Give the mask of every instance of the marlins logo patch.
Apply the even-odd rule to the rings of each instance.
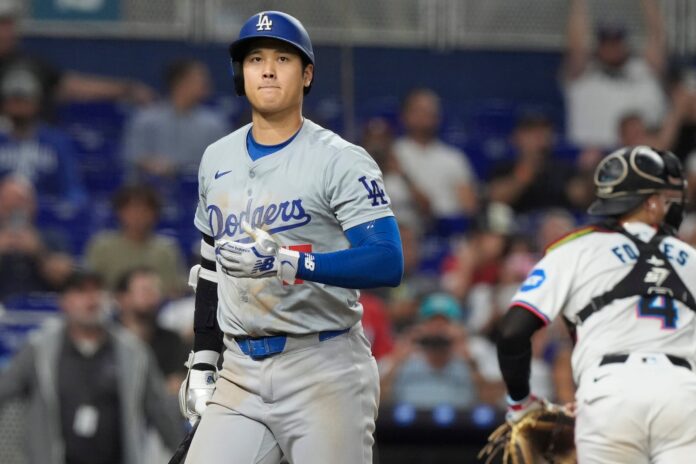
[[[542,285],[546,278],[545,273],[543,269],[534,269],[529,275],[520,288],[522,292],[530,291],[539,287]]]

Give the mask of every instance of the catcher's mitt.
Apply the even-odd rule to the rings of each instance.
[[[488,442],[478,455],[479,459],[486,458],[485,463],[490,464],[502,452],[502,464],[537,464],[541,463],[556,464],[576,464],[576,458],[574,440],[574,417],[568,413],[565,408],[551,403],[545,403],[543,408],[531,411],[516,423],[505,423],[497,428],[488,438]]]

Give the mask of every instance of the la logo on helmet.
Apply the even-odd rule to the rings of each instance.
[[[259,19],[256,26],[257,27],[257,31],[270,31],[273,23],[271,19],[269,18],[267,14],[263,13],[259,13]]]

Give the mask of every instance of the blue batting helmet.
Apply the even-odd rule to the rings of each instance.
[[[237,94],[241,96],[245,94],[242,68],[241,64],[245,55],[249,48],[249,43],[255,39],[262,38],[272,38],[290,44],[298,50],[305,64],[314,64],[315,60],[312,44],[308,34],[301,22],[292,16],[278,11],[267,11],[255,14],[245,22],[240,31],[238,39],[230,45],[229,50],[232,61],[234,83]],[[304,89],[305,96],[309,91],[311,84]]]

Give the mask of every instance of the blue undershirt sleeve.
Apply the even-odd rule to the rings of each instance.
[[[361,289],[383,287],[395,287],[400,284],[404,266],[401,239],[395,218],[392,216],[366,222],[346,230],[345,234],[351,245],[350,249],[325,253],[301,253],[299,263],[297,277],[306,280],[346,288]]]

